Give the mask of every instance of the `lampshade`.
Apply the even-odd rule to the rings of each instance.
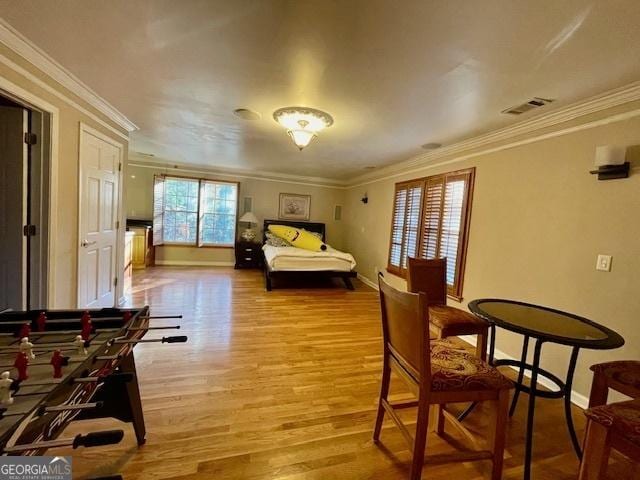
[[[251,212],[246,212],[239,220],[240,222],[244,222],[254,224],[258,224],[258,220],[256,216]]]

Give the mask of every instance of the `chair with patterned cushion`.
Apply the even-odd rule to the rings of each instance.
[[[446,305],[447,295],[446,268],[446,258],[429,260],[409,257],[408,262],[407,289],[414,293],[422,292],[426,294],[429,310],[430,330],[436,338],[443,338],[464,335],[477,335],[476,351],[478,356],[484,360],[486,359],[489,324],[484,320],[466,311]]]
[[[579,480],[599,480],[605,478],[610,452],[612,448],[617,450],[635,462],[640,462],[640,398],[634,400],[593,407],[585,411],[588,420],[585,437],[584,449],[579,476]]]
[[[462,452],[447,456],[437,455],[437,460],[459,461],[492,460],[492,480],[501,479],[508,412],[509,391],[514,385],[495,369],[476,356],[446,339],[429,341],[429,313],[425,294],[401,292],[391,287],[378,275],[384,344],[382,382],[377,416],[373,435],[374,441],[378,443],[385,412],[391,417],[408,443],[413,453],[410,478],[416,480],[421,478],[423,464],[431,459],[425,455],[430,406],[432,417],[432,429],[442,435],[447,420],[472,443],[474,450]],[[490,403],[489,424],[494,426],[483,443],[440,406],[449,403],[470,402],[485,401]],[[418,400],[392,404],[388,398],[392,370],[407,384]],[[417,424],[414,437],[398,417],[397,410],[417,406]]]
[[[612,361],[591,366],[591,369],[594,373],[589,403],[590,408],[607,403],[609,389],[611,389],[633,398],[640,398],[640,361]]]

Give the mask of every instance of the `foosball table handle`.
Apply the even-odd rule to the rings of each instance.
[[[183,343],[187,342],[188,338],[187,336],[171,336],[167,337],[163,337],[162,339],[162,343]]]
[[[84,435],[77,435],[74,439],[72,446],[75,449],[81,446],[90,447],[117,444],[124,438],[124,430],[107,430],[105,431],[95,432]]]

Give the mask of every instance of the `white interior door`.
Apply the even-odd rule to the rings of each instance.
[[[78,308],[114,306],[116,301],[115,288],[118,234],[117,227],[119,212],[119,190],[122,147],[105,139],[99,134],[81,125],[80,135],[79,232],[78,263]]]
[[[22,229],[26,222],[27,168],[27,146],[24,142],[24,134],[28,128],[27,110],[18,107],[0,106],[0,311],[6,308],[17,310],[25,308],[27,288],[26,281],[26,241]]]

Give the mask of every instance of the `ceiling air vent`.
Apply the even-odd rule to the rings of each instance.
[[[548,99],[537,97],[535,97],[530,100],[520,105],[515,106],[504,110],[500,113],[506,114],[519,115],[531,110],[537,108],[544,106],[554,101],[553,99]]]

